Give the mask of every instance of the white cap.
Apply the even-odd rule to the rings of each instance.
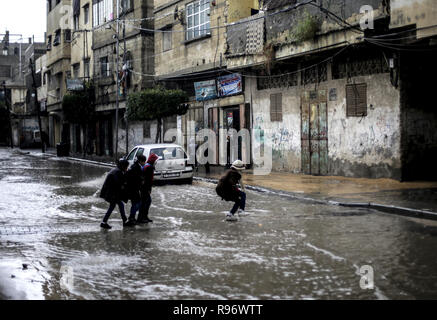
[[[244,170],[245,168],[245,167],[244,163],[240,160],[235,160],[237,161],[234,161],[231,167],[232,168],[233,168],[237,170]]]

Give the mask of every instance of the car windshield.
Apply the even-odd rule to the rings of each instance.
[[[169,147],[165,148],[160,148],[152,149],[151,152],[162,158],[164,160],[169,160],[184,159],[186,158],[185,153],[183,149],[179,147]]]

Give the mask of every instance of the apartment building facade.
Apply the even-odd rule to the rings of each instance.
[[[127,149],[135,143],[135,125],[129,129],[129,124],[125,116],[126,106],[126,100],[129,93],[140,91],[153,85],[154,64],[153,55],[154,49],[153,16],[153,1],[127,0],[104,0],[93,2],[93,25],[92,44],[94,63],[93,80],[96,92],[96,110],[97,114],[96,135],[96,154],[101,155],[112,156],[117,152],[120,156],[125,154]],[[117,78],[119,82],[117,93]],[[117,2],[119,6],[117,11]]]
[[[62,110],[62,100],[67,91],[67,81],[71,76],[71,41],[72,37],[71,28],[71,16],[72,0],[47,0],[47,51],[46,56],[47,70],[46,72],[48,85],[47,94],[47,111],[49,115],[49,135],[50,145],[54,146],[61,142],[70,142],[70,129],[69,124],[64,121]]]

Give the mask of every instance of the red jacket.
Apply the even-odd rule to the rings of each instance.
[[[143,174],[143,179],[142,192],[146,192],[150,193],[152,189],[153,182],[154,176],[154,165],[158,158],[158,156],[157,155],[152,153],[149,157],[147,162],[145,166],[144,166],[142,170]]]

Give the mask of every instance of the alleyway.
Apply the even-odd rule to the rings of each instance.
[[[15,154],[0,148],[0,296],[27,299],[107,299],[111,298],[126,299],[376,299],[437,298],[437,262],[434,255],[437,244],[437,223],[389,215],[370,210],[345,208],[291,200],[261,193],[249,192],[247,213],[236,223],[224,222],[224,214],[231,204],[222,201],[215,195],[214,184],[198,182],[190,186],[171,185],[156,187],[153,192],[153,204],[150,215],[155,223],[142,227],[122,229],[118,211],[114,212],[110,222],[115,228],[109,232],[100,230],[99,223],[108,205],[97,196],[108,169],[96,166],[76,164],[54,158],[43,159]],[[360,267],[370,265],[374,271],[374,289],[360,289]],[[61,285],[61,269],[72,270],[74,283],[67,287]]]

